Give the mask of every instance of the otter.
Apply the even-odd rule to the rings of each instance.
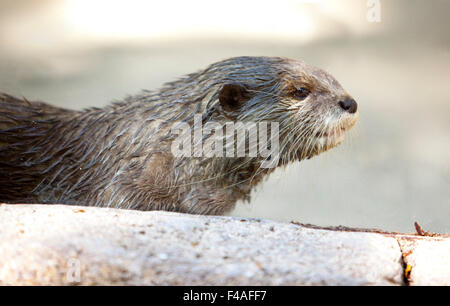
[[[0,201],[11,203],[38,203],[80,205],[143,210],[163,210],[197,214],[223,214],[231,210],[238,200],[249,201],[251,190],[277,168],[312,157],[336,146],[343,141],[345,133],[356,123],[358,115],[357,104],[333,76],[322,70],[299,60],[279,57],[235,57],[215,63],[202,70],[165,84],[157,91],[144,91],[102,108],[92,108],[79,111],[57,107],[41,102],[33,102],[0,93]],[[276,122],[279,128],[279,150],[277,158],[257,156],[224,157],[210,156],[174,156],[171,147],[177,135],[172,132],[173,124],[183,122],[192,127],[196,115],[201,117],[201,123],[216,122],[223,126],[228,122]],[[271,158],[277,162],[273,167],[261,167],[262,163]]]

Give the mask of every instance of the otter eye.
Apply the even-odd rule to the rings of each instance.
[[[302,100],[306,98],[310,93],[310,91],[308,89],[304,88],[300,88],[295,91],[295,95],[298,99]]]

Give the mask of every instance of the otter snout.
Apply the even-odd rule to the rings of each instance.
[[[357,110],[357,105],[356,101],[352,98],[348,98],[346,99],[338,102],[338,104],[343,110],[348,112],[351,113],[355,113]]]

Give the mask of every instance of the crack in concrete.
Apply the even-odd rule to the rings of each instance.
[[[410,286],[410,280],[409,278],[412,267],[408,264],[406,260],[406,256],[407,256],[404,251],[401,243],[399,238],[394,237],[396,240],[398,244],[401,254],[401,262],[403,270],[401,271],[403,272],[402,274],[403,286]]]

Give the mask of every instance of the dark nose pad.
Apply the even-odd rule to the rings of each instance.
[[[350,113],[355,113],[357,110],[357,104],[355,100],[351,98],[349,98],[343,101],[339,101],[338,103],[341,108],[346,111]]]

